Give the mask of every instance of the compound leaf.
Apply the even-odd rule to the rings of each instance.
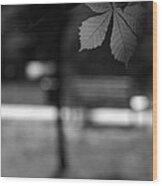
[[[143,17],[145,10],[140,3],[131,3],[85,3],[92,11],[96,13],[100,13],[101,14],[96,16],[88,19],[82,22],[80,29],[79,36],[81,46],[79,51],[82,51],[84,49],[93,49],[101,46],[106,37],[106,33],[108,29],[110,21],[113,14],[113,26],[111,34],[110,43],[111,52],[116,60],[123,62],[127,65],[135,50],[137,43],[137,39],[141,34],[141,28],[140,23]]]

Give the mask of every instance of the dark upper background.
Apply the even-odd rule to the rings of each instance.
[[[18,82],[20,81],[27,82],[25,71],[26,67],[30,61],[37,60],[45,63],[49,61],[61,63],[61,69],[64,75],[70,75],[74,74],[77,75],[81,74],[88,75],[126,75],[134,77],[140,87],[150,91],[152,90],[151,86],[147,87],[146,84],[151,84],[152,72],[152,50],[152,43],[153,45],[152,36],[152,2],[144,2],[143,5],[146,9],[146,13],[142,23],[143,31],[143,36],[139,41],[138,46],[134,54],[129,63],[128,69],[124,64],[114,60],[113,56],[111,55],[111,51],[108,44],[110,36],[110,32],[107,33],[107,36],[102,46],[92,50],[85,50],[81,52],[78,52],[79,47],[78,28],[81,24],[81,22],[94,14],[90,9],[83,4],[59,4],[25,5],[5,5],[1,6],[2,21],[1,29],[2,55],[1,59],[2,63],[2,84],[5,82]]]

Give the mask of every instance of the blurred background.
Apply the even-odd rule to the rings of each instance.
[[[138,46],[127,68],[122,63],[115,61],[108,46],[110,33],[108,31],[106,40],[100,48],[89,51],[78,52],[79,47],[78,28],[81,22],[94,14],[90,9],[83,4],[31,5],[7,5],[1,6],[1,54],[1,70],[2,85],[1,94],[1,118],[2,123],[1,127],[2,153],[1,159],[2,163],[2,176],[9,177],[53,177],[99,179],[117,179],[152,180],[152,2],[146,2],[142,4],[146,10],[142,25],[143,29],[143,37],[140,38]],[[62,161],[60,157],[64,158],[64,163]],[[61,161],[64,165],[60,167]]]

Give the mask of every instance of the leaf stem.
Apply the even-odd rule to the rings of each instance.
[[[116,5],[115,2],[112,2],[111,4],[113,11],[116,9]]]

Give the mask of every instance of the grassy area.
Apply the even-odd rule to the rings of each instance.
[[[151,131],[146,128],[81,128],[76,122],[74,126],[65,126],[66,138],[66,146],[68,161],[68,168],[64,177],[68,178],[107,179],[127,179],[152,180],[152,136]],[[52,122],[30,121],[2,120],[2,176],[25,177],[50,177],[56,173],[58,160],[57,155],[57,135],[55,126]]]

